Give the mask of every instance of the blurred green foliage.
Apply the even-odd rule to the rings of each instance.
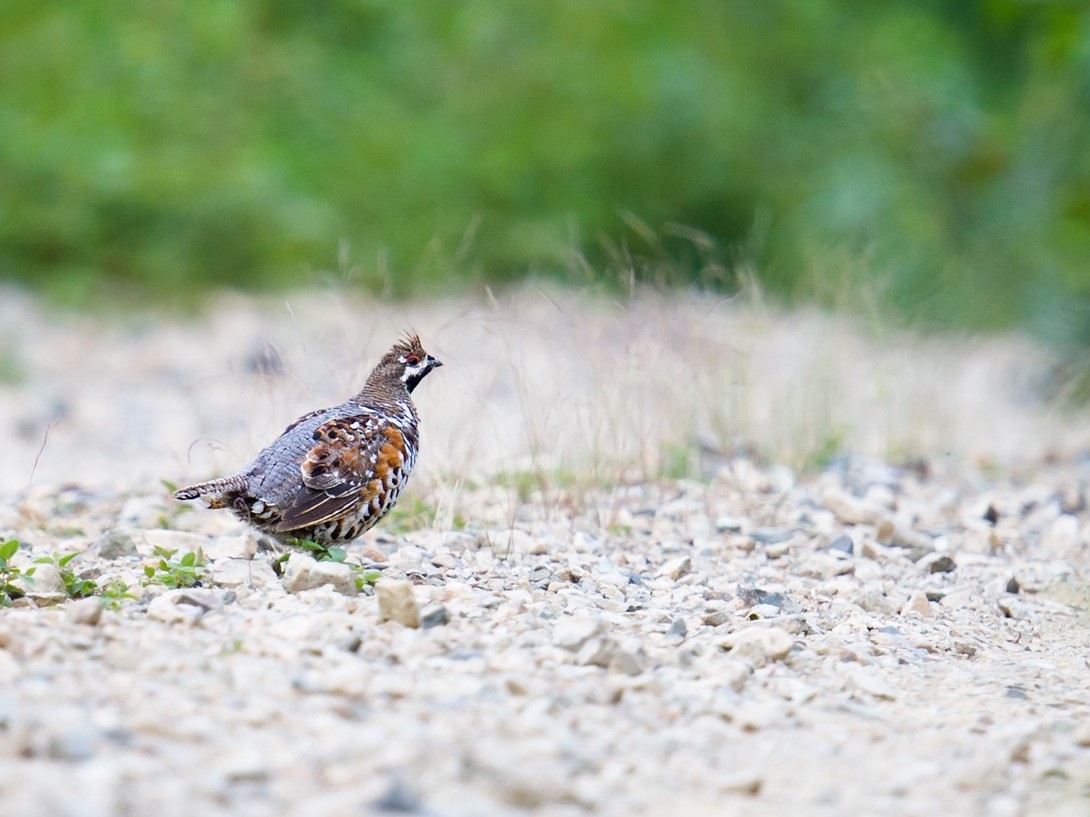
[[[211,286],[269,287],[312,282],[324,273],[397,294],[439,291],[541,273],[577,280],[626,275],[730,287],[730,271],[744,263],[773,291],[827,299],[868,286],[912,318],[982,328],[1020,323],[1063,339],[1090,331],[1081,310],[1090,300],[1090,10],[1076,0],[848,0],[526,1],[258,0],[79,0],[5,0],[0,27],[0,276],[27,280],[66,300],[194,298]]]

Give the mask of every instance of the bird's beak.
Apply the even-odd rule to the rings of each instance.
[[[436,358],[429,355],[428,357],[430,368],[436,368],[444,366],[442,362]]]

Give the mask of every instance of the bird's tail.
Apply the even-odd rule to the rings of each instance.
[[[205,482],[176,490],[173,495],[175,499],[180,501],[191,500],[210,494],[219,494],[227,492],[245,490],[248,484],[248,479],[243,473]]]

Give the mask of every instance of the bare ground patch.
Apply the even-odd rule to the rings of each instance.
[[[505,300],[388,306],[308,294],[277,305],[227,299],[194,323],[139,319],[122,326],[55,316],[7,299],[3,341],[20,374],[0,389],[0,429],[9,455],[0,532],[23,543],[14,564],[73,551],[76,575],[136,597],[53,603],[65,590],[42,564],[31,596],[0,615],[0,800],[14,814],[355,814],[386,810],[442,815],[541,813],[1084,814],[1090,801],[1088,545],[1084,417],[1057,414],[1038,396],[1049,356],[1024,340],[931,339],[858,327],[824,314],[783,314],[759,305],[648,297],[624,303],[584,302],[566,294],[527,291]],[[447,365],[419,390],[424,437],[420,468],[395,518],[348,554],[366,569],[330,568],[330,584],[292,593],[246,531],[226,515],[172,504],[163,484],[235,467],[299,412],[353,392],[378,350],[410,323]],[[204,553],[200,588],[144,583],[157,549]],[[382,621],[369,581],[409,582],[428,629]],[[303,573],[325,569],[297,559]]]

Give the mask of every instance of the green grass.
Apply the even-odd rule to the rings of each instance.
[[[397,506],[390,510],[382,523],[387,530],[395,534],[403,534],[429,527],[434,521],[436,517],[436,507],[416,494],[400,497]]]

